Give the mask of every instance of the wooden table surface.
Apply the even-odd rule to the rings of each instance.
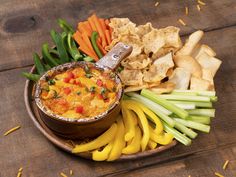
[[[205,0],[207,6],[201,6],[200,13],[196,7],[197,3],[193,0],[159,0],[159,6],[155,7],[156,1],[152,0],[87,0],[81,1],[77,0],[60,0],[56,1],[44,0],[0,0],[0,89],[1,93],[0,106],[0,177],[15,177],[19,167],[23,167],[23,177],[50,177],[59,176],[60,172],[68,173],[71,168],[76,176],[111,176],[115,175],[122,176],[170,176],[179,177],[191,175],[191,177],[212,177],[216,171],[227,177],[236,176],[236,41],[236,0]],[[64,18],[74,25],[79,21],[85,19],[94,12],[101,17],[128,17],[137,24],[141,24],[151,21],[155,27],[164,27],[170,25],[181,27],[181,36],[186,36],[197,29],[201,29],[205,31],[203,42],[211,46],[217,53],[217,57],[221,59],[223,63],[216,76],[215,83],[219,101],[215,104],[216,116],[212,122],[212,128],[210,134],[200,134],[189,148],[179,144],[174,148],[155,156],[133,161],[108,163],[104,162],[94,162],[70,155],[53,146],[34,126],[27,113],[24,105],[23,92],[25,80],[21,75],[21,71],[28,71],[32,66],[32,54],[35,50],[40,53],[42,42],[51,42],[49,32],[51,28],[58,29],[56,18]],[[21,125],[21,129],[5,137],[3,136],[4,132],[17,125]],[[231,161],[226,170],[221,169],[226,159]],[[180,17],[187,23],[186,27],[181,26],[177,21]],[[185,6],[189,6],[189,16],[184,15]]]

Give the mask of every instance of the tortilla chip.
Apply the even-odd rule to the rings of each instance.
[[[196,48],[193,52],[191,56],[196,59],[197,58],[203,53],[204,53],[204,52],[208,54],[209,56],[214,57],[216,56],[216,54],[213,49],[208,46],[204,44],[203,44],[201,45],[200,45],[197,47]]]
[[[174,63],[172,59],[172,55],[173,54],[169,53],[168,54],[154,61],[152,66],[151,64],[151,66],[148,71],[144,71],[144,81],[147,82],[156,82],[160,81],[166,77],[167,72],[170,68],[174,67]]]
[[[137,27],[136,28],[136,33],[140,38],[141,40],[143,36],[148,33],[152,31],[154,28],[153,28],[151,23],[149,22],[144,25],[140,25]]]
[[[165,37],[163,32],[159,30],[155,29],[150,32],[144,35],[142,39],[143,41],[144,48],[144,52],[148,55],[151,53],[157,53],[165,44]]]
[[[175,84],[171,82],[164,82],[166,83],[162,83],[158,86],[147,89],[150,90],[158,94],[169,93],[175,89]]]
[[[142,85],[143,83],[143,75],[141,71],[142,70],[130,70],[125,68],[125,69],[120,72],[119,75],[121,79],[123,84],[128,85],[134,85],[132,86]]]
[[[145,88],[148,88],[148,85],[146,84],[142,85],[136,86],[130,86],[125,88],[124,91],[125,93],[130,92],[141,90]]]
[[[168,27],[160,29],[164,34],[165,38],[165,46],[163,46],[167,48],[170,47],[176,48],[178,49],[182,47],[182,41],[181,41],[179,33],[180,29],[176,27],[172,26],[168,26]]]
[[[129,58],[131,57],[124,59],[121,63],[121,65],[128,69],[143,69],[147,67],[151,62],[151,59],[149,58],[144,54],[141,54],[135,57]]]
[[[213,77],[214,77],[222,62],[222,61],[214,57],[209,56],[206,52],[203,52],[200,56],[195,59],[199,62],[199,63],[203,69],[207,69],[211,71]]]
[[[119,35],[130,33],[135,33],[135,30],[136,24],[132,22],[127,18],[111,18],[110,21],[109,26],[112,27],[113,30],[112,35],[112,39],[118,38]]]
[[[212,85],[211,85],[210,81],[208,81],[204,79],[192,76],[191,78],[190,85],[190,90],[200,90],[198,91],[210,90],[212,89]]]
[[[130,33],[127,35],[122,35],[120,38],[119,42],[122,42],[128,45],[131,45],[133,48],[132,52],[129,56],[129,57],[133,58],[131,57],[135,57],[140,54],[141,54],[141,53],[143,50],[143,45],[139,37],[137,36],[139,35],[134,35]]]
[[[173,73],[169,78],[169,82],[171,82],[175,84],[175,89],[179,89],[186,90],[188,89],[191,75],[191,73],[187,70],[183,68],[177,67],[173,72]]]
[[[183,47],[175,54],[177,55],[191,55],[194,49],[197,45],[203,36],[204,32],[200,30],[199,30],[195,32],[190,35],[188,39],[185,43]]]
[[[202,70],[201,66],[195,59],[190,56],[184,56],[176,55],[178,56],[174,56],[174,61],[177,67],[179,67],[184,68],[184,69],[189,71],[192,75],[198,77],[202,77]]]

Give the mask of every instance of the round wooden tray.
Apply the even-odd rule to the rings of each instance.
[[[34,89],[34,82],[27,80],[25,85],[24,92],[24,99],[27,111],[34,124],[46,138],[58,147],[70,153],[73,153],[71,152],[76,142],[76,141],[68,139],[66,139],[56,135],[52,130],[47,127],[41,118],[36,105],[33,97]],[[168,145],[164,146],[160,146],[153,150],[149,150],[142,152],[137,153],[135,154],[127,155],[123,155],[116,161],[129,160],[136,159],[151,156],[166,150],[169,149],[177,144],[178,143],[174,140],[173,142]],[[84,153],[74,154],[87,159],[92,159],[91,157],[91,153],[87,152]],[[30,72],[34,73],[35,68],[33,67]]]

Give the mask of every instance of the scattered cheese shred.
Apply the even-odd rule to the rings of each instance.
[[[201,11],[201,9],[200,5],[197,5],[198,12],[199,11]]]
[[[205,7],[206,3],[200,0],[198,0],[198,2],[200,5],[204,5]]]
[[[19,126],[17,126],[13,128],[4,133],[4,136],[6,136],[11,133],[15,131],[21,127]]]
[[[184,26],[186,26],[186,23],[181,19],[178,20],[179,22],[180,23]]]
[[[17,177],[21,177],[22,175],[23,168],[21,167],[20,167],[17,174]]]
[[[217,172],[214,173],[214,174],[219,177],[224,177],[224,176]]]
[[[62,172],[59,174],[63,177],[67,177],[67,175]]]
[[[223,166],[224,171],[226,169],[229,162],[229,160],[226,160]]]
[[[189,11],[188,7],[185,7],[185,14],[188,15]]]
[[[73,171],[71,169],[70,171],[70,175],[73,175]]]
[[[155,4],[156,8],[159,4],[159,2],[156,2]]]

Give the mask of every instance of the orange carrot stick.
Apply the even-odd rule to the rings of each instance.
[[[100,19],[99,17],[99,21],[102,28],[104,35],[105,33],[106,27],[104,19]]]
[[[102,53],[104,56],[107,52],[98,41],[96,42],[99,49]]]
[[[91,17],[93,21],[94,22],[97,29],[97,31],[99,34],[99,35],[102,39],[102,45],[103,47],[107,46],[106,39],[105,38],[105,34],[104,34],[101,26],[97,16],[95,15],[97,14],[93,14]]]
[[[82,33],[86,33],[90,38],[91,36],[92,31],[86,26],[84,22],[80,22],[78,25],[78,30]]]
[[[91,52],[92,53],[97,56],[93,48],[90,40],[89,39],[88,35],[86,33],[82,33],[82,36],[83,40],[90,50]]]
[[[109,23],[110,23],[109,19],[106,19],[105,22],[106,26],[109,27]]]
[[[88,48],[81,46],[80,45],[79,50],[80,50],[86,54],[91,57],[96,61],[98,61],[99,60],[97,56],[92,53],[91,52]]]
[[[108,42],[109,45],[111,42],[111,38],[109,30],[105,30],[105,35]]]
[[[97,31],[96,27],[91,17],[90,18],[89,16],[88,21],[92,29],[92,31]]]
[[[88,21],[85,21],[84,24],[85,28],[89,31],[90,35],[92,33],[92,29]]]
[[[73,35],[73,37],[78,44],[81,45],[86,45],[85,42],[84,42],[82,37],[79,31],[76,31]]]

